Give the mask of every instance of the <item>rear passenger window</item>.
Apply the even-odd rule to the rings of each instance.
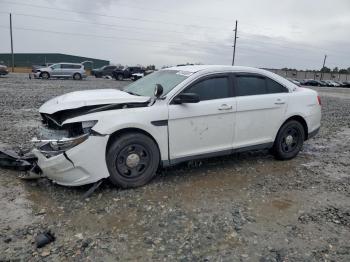
[[[201,101],[205,100],[209,100],[225,98],[230,97],[229,85],[228,78],[226,77],[216,77],[218,78],[213,78],[201,81],[202,82],[197,83],[185,90],[186,93],[193,93],[197,94],[200,98]]]
[[[286,93],[288,92],[287,88],[286,88],[280,84],[273,80],[268,78],[266,78],[267,89],[268,93]]]
[[[235,90],[236,96],[244,96],[267,94],[265,79],[264,77],[254,76],[243,76],[237,75],[236,77],[236,81]]]

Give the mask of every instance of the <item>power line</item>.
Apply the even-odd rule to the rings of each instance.
[[[119,19],[124,20],[128,20],[144,22],[149,23],[163,24],[179,26],[193,27],[210,29],[217,30],[219,29],[215,27],[202,26],[200,25],[182,24],[167,22],[158,20],[144,19],[128,17],[115,16],[111,15],[107,15],[93,12],[83,11],[79,11],[61,8],[44,6],[40,5],[30,4],[25,3],[11,2],[4,0],[0,0],[0,1],[8,4],[15,5],[25,6],[39,8],[50,10],[65,12],[74,13],[79,13],[83,14],[92,15],[103,17]]]
[[[13,27],[14,29],[27,31],[44,32],[49,33],[60,34],[76,36],[104,38],[110,39],[123,40],[135,41],[148,42],[156,43],[173,44],[182,44],[177,42],[163,41],[153,40],[137,38],[119,37],[108,36],[100,35],[89,34],[75,33],[66,32],[49,30],[39,29],[28,28],[18,27]],[[203,41],[192,40],[190,40],[195,42],[208,43]],[[8,29],[8,27],[4,26],[0,26],[1,28],[5,28]],[[184,44],[188,45],[189,43],[188,42],[184,43]],[[214,44],[217,45],[217,43]],[[226,46],[229,47],[229,45]]]
[[[79,20],[75,20],[45,16],[41,16],[29,14],[17,13],[11,13],[17,15],[37,18],[42,19],[48,19],[60,21],[78,23],[95,25],[100,26],[104,26],[108,27],[115,28],[119,31],[124,31],[131,32],[126,29],[120,29],[123,28],[129,28],[135,30],[142,30],[143,33],[146,29],[160,31],[167,33],[174,33],[186,35],[188,33],[184,31],[165,30],[150,28],[140,27],[122,26],[114,24],[96,23],[88,22]],[[312,46],[301,48],[295,47],[295,43],[292,45],[288,46],[255,39],[251,39],[248,37],[243,37],[243,39],[250,40],[254,42],[262,43],[264,44],[276,46],[280,48],[299,50],[305,51],[310,50],[314,51],[321,50],[328,52],[331,51],[336,55],[337,54],[342,55],[340,54],[348,55],[348,53],[343,53],[338,51],[327,49],[321,48],[316,46]],[[196,41],[216,44],[216,42],[210,41],[190,40],[192,41]],[[8,15],[10,13],[0,11],[0,14],[4,14]],[[241,34],[246,35],[250,35],[242,31]],[[151,32],[151,34],[158,34],[155,32]]]
[[[122,26],[110,24],[96,23],[89,22],[78,20],[74,20],[59,18],[54,18],[46,16],[40,16],[27,14],[15,13],[11,13],[13,14],[21,16],[25,16],[42,19],[48,19],[66,22],[80,23],[83,24],[89,24],[93,25],[110,27],[116,29],[107,29],[110,30],[125,31],[130,32],[130,30],[122,28],[129,28],[138,30],[142,30],[142,33],[147,33],[144,31],[145,29],[156,30],[151,32],[151,34],[159,35],[156,31],[161,31],[163,32],[170,33],[175,32],[182,35],[188,35],[191,33],[187,33],[183,31],[182,32],[178,31],[167,31],[163,30],[146,28],[142,27],[130,27],[122,25]],[[217,42],[213,41],[201,40],[195,40],[191,39],[190,41],[197,41],[216,44]],[[9,14],[5,12],[0,12],[0,14],[5,14]],[[147,34],[150,34],[148,31]],[[193,36],[193,33],[190,35]]]

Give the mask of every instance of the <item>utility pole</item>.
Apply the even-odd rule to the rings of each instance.
[[[12,64],[12,72],[14,72],[14,59],[13,46],[13,42],[12,27],[12,15],[10,12],[10,32],[11,44],[11,48]]]
[[[323,69],[324,69],[327,57],[327,55],[325,55],[322,68],[321,69],[321,76],[320,80],[324,79],[323,78]]]
[[[234,33],[235,31],[234,41],[233,52],[232,67],[234,64],[235,60],[236,44],[237,39],[237,35],[238,21],[236,20],[235,24],[235,28]]]

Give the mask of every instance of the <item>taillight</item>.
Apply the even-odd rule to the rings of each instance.
[[[319,106],[320,105],[321,106],[322,105],[320,96],[317,96]]]

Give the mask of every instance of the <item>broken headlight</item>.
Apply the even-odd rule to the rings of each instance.
[[[91,129],[96,125],[97,121],[83,121],[85,122],[81,122],[82,131],[83,131],[81,135],[75,137],[67,138],[63,138],[59,140],[50,141],[50,146],[55,150],[60,151],[64,151],[74,147],[80,144],[86,140],[88,140],[87,139],[91,133]]]
[[[81,122],[83,131],[84,134],[88,134],[90,133],[92,128],[94,127],[92,126],[95,126],[97,122],[96,120],[91,120],[93,121],[87,121]]]
[[[85,134],[83,135],[78,137],[62,139],[63,140],[52,141],[51,140],[50,145],[53,150],[60,151],[65,151],[78,145],[85,141],[88,138],[89,134]]]

